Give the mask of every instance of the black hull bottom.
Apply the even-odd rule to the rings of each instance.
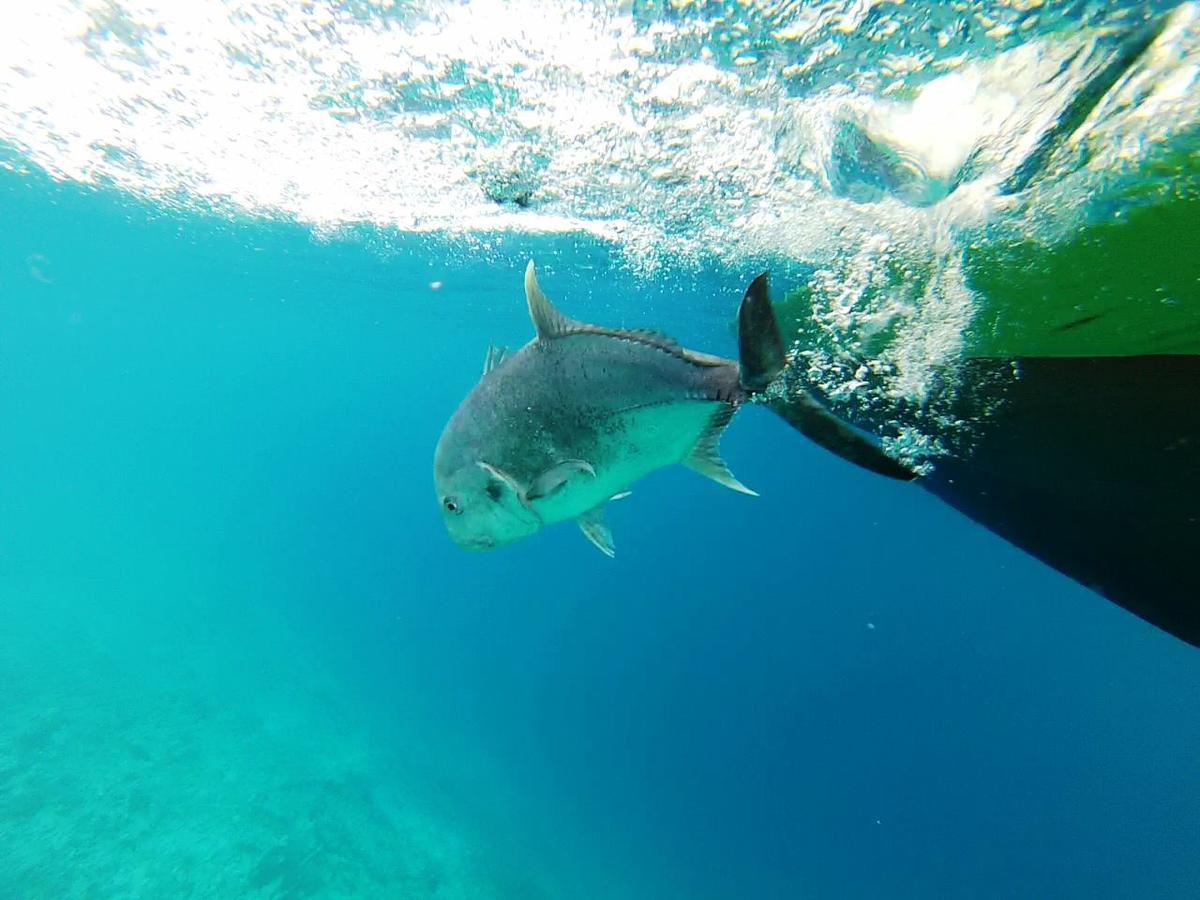
[[[998,377],[1013,368],[1010,360],[975,360],[968,380],[976,384],[1006,381],[1001,409],[988,418],[986,429],[967,458],[942,460],[922,484],[947,503],[1029,553],[1160,628],[1200,647],[1200,356],[1145,356],[1104,358],[1035,358],[1019,360],[1020,379]]]

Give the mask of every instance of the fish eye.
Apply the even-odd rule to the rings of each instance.
[[[457,513],[461,511],[461,507],[454,497],[446,497],[443,502],[445,508],[448,512]]]

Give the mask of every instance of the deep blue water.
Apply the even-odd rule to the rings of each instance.
[[[733,353],[727,320],[752,269],[635,280],[598,243],[507,236],[480,260],[463,245],[359,231],[322,241],[297,226],[153,209],[123,198],[5,171],[0,191],[0,897],[340,896],[558,898],[1197,897],[1200,879],[1200,654],[1061,577],[919,491],[860,473],[812,446],[761,409],[740,416],[722,445],[734,471],[763,497],[736,496],[682,469],[650,477],[610,513],[619,556],[609,561],[566,525],[494,554],[466,554],[445,537],[431,483],[432,450],[444,422],[477,378],[488,341],[519,344],[528,338],[519,272],[537,257],[547,292],[572,316],[660,328],[710,352]]]

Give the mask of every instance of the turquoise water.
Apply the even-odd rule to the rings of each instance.
[[[760,242],[753,208],[695,209],[721,174],[696,188],[658,177],[652,195],[624,193],[565,162],[563,134],[542,132],[558,161],[490,170],[493,193],[512,190],[512,172],[537,173],[530,206],[467,195],[433,163],[389,183],[369,155],[344,161],[331,183],[299,180],[272,205],[257,190],[337,161],[338,131],[275,146],[279,164],[241,172],[200,132],[193,156],[172,158],[138,117],[110,134],[103,166],[71,170],[69,123],[95,149],[87,120],[41,97],[61,141],[38,144],[26,102],[49,82],[20,83],[9,69],[1,96],[6,159],[0,190],[0,897],[398,897],[403,898],[1194,897],[1200,884],[1200,654],[1009,547],[924,493],[852,470],[759,409],[740,415],[722,445],[735,473],[763,497],[739,497],[680,469],[655,474],[609,514],[621,552],[608,561],[566,526],[493,554],[465,554],[445,537],[431,483],[432,449],[447,418],[478,376],[489,341],[517,346],[530,336],[519,279],[527,259],[537,258],[546,290],[572,316],[663,329],[696,348],[733,355],[729,321],[748,279],[770,263],[783,287],[811,270],[802,254]],[[22,32],[35,49],[120,42],[168,59],[138,11],[110,5],[103,28]],[[869,93],[884,88],[842,60],[791,91],[846,81]],[[918,213],[830,204],[821,216],[844,215],[848,243],[865,215],[896,223]],[[285,41],[244,27],[264,67]],[[802,53],[847,25],[818,19]],[[367,6],[327,26],[352,39],[349,20],[376,22]],[[431,123],[430,146],[454,140],[453,123]],[[316,104],[280,129],[330,117]],[[973,31],[950,40],[946,53],[983,39]],[[151,65],[114,52],[108,67]],[[625,144],[601,143],[634,168]],[[730,110],[764,90],[729,95]],[[677,220],[660,201],[678,190]],[[140,163],[110,148],[138,145]],[[917,347],[942,347],[925,327]],[[1027,33],[1062,27],[1057,14]]]

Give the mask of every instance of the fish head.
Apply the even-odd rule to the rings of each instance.
[[[518,487],[501,471],[481,461],[475,461],[450,470],[435,469],[435,484],[444,524],[452,540],[458,545],[471,550],[489,550],[509,544],[536,533],[542,525],[540,518]]]

